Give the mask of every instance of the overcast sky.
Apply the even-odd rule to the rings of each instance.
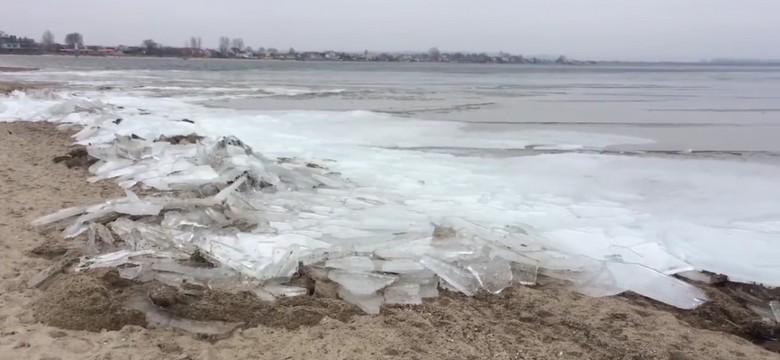
[[[81,32],[88,45],[139,45],[146,38],[168,45],[181,46],[192,36],[201,36],[205,46],[216,47],[219,35],[244,38],[245,45],[310,50],[387,51],[426,50],[435,45],[443,50],[503,51],[528,55],[551,55],[564,54],[577,59],[662,60],[697,60],[716,57],[769,58],[780,59],[780,0],[344,0],[0,0],[0,31],[37,38],[49,28],[60,42],[68,32]]]

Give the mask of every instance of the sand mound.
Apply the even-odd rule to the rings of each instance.
[[[135,325],[146,326],[145,316],[141,312],[126,310],[111,297],[108,290],[99,280],[89,276],[70,275],[58,278],[52,285],[45,289],[42,295],[34,306],[36,319],[46,324],[66,329],[95,331],[108,330],[118,330],[127,325]]]

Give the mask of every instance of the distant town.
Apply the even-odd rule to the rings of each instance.
[[[180,47],[162,45],[151,39],[141,41],[139,45],[128,45],[108,46],[86,45],[82,34],[76,32],[67,34],[60,43],[50,31],[45,31],[39,40],[10,34],[0,31],[0,54],[15,54],[38,55],[48,54],[78,56],[137,56],[195,58],[230,58],[268,60],[313,61],[350,61],[373,62],[425,62],[470,63],[527,64],[551,63],[564,64],[595,64],[595,61],[581,61],[568,59],[565,55],[555,58],[525,57],[521,55],[501,52],[497,54],[458,52],[444,52],[434,47],[425,52],[375,52],[367,50],[362,52],[324,51],[297,51],[293,48],[282,50],[271,48],[245,46],[244,41],[240,38],[219,37],[218,48],[214,49],[203,48],[201,37],[192,37]]]

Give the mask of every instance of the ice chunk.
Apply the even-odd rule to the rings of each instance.
[[[127,263],[118,267],[117,270],[120,277],[126,279],[135,280],[142,276],[146,269],[145,269],[144,265],[140,264],[132,263]]]
[[[778,323],[780,323],[780,301],[774,300],[770,302],[770,307],[772,311],[774,316],[774,320]]]
[[[438,285],[439,285],[438,281],[435,279],[429,282],[425,282],[420,284],[420,296],[423,298],[433,298],[439,296]]]
[[[539,265],[538,261],[529,257],[507,249],[496,247],[491,247],[490,254],[490,259],[497,258],[506,260],[510,262],[513,280],[517,283],[524,285],[533,285],[536,283]]]
[[[96,240],[97,235],[95,226],[91,222],[87,231],[87,240],[85,246],[85,254],[90,255],[94,255],[98,253],[98,250]]]
[[[618,287],[614,278],[604,264],[602,266],[588,271],[578,272],[574,272],[569,280],[573,280],[575,284],[574,290],[582,294],[593,297],[597,297],[612,296],[624,292],[627,288]]]
[[[99,239],[104,243],[110,246],[114,246],[115,240],[109,229],[105,225],[98,223],[91,223],[89,227],[94,227]]]
[[[384,275],[368,272],[360,272],[335,269],[328,273],[329,278],[342,286],[352,294],[359,295],[370,295],[392,283],[396,280],[397,277],[388,275]]]
[[[124,202],[122,203],[116,203],[111,206],[113,210],[118,213],[137,216],[150,215],[157,215],[164,208],[160,205],[150,203],[140,202]]]
[[[388,304],[422,304],[421,289],[419,284],[395,284],[384,289],[384,301]]]
[[[263,287],[274,296],[277,297],[293,297],[307,295],[308,293],[308,289],[303,287],[295,286],[289,286],[273,284],[270,284]]]
[[[151,269],[159,272],[166,272],[179,274],[190,278],[202,280],[223,279],[236,275],[236,274],[225,269],[217,267],[218,268],[208,268],[187,266],[172,262],[155,262],[151,267]]]
[[[370,314],[379,314],[381,306],[383,302],[383,297],[374,292],[366,294],[356,294],[352,293],[343,287],[339,286],[338,292],[338,296],[345,301],[357,306],[367,313]]]
[[[516,262],[512,262],[511,265],[512,276],[514,281],[519,284],[524,285],[535,285],[537,281],[539,267],[538,263],[530,262],[526,263]]]
[[[379,263],[379,270],[385,272],[402,274],[409,273],[417,272],[425,269],[425,267],[417,261],[410,259],[394,259],[390,260],[386,260]]]
[[[334,268],[352,271],[364,271],[369,272],[375,270],[375,265],[373,261],[368,257],[364,256],[349,256],[342,258],[334,259],[330,259],[326,261],[325,266],[330,268]]]
[[[500,259],[495,259],[488,262],[469,263],[466,267],[477,279],[482,288],[492,293],[497,294],[510,285],[512,281],[512,273],[510,265],[506,260]]]
[[[475,295],[479,286],[476,279],[474,277],[469,271],[426,255],[423,255],[420,260],[421,264],[438,275],[442,279],[459,291],[469,296]]]
[[[692,309],[697,307],[707,300],[707,296],[702,290],[684,282],[651,269],[637,264],[632,264],[612,262],[608,262],[606,266],[615,281],[617,287],[626,289],[673,306],[684,309]]]

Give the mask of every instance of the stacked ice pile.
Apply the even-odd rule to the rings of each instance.
[[[315,281],[336,283],[338,296],[370,313],[377,313],[382,304],[420,304],[423,298],[437,296],[440,287],[471,296],[482,290],[497,294],[513,283],[535,284],[538,272],[572,282],[578,291],[593,296],[607,296],[630,290],[681,308],[694,308],[707,299],[703,291],[645,265],[595,259],[546,246],[545,240],[524,224],[490,229],[453,216],[431,222],[424,214],[411,213],[395,200],[381,198],[317,164],[290,159],[269,160],[233,136],[215,139],[197,137],[150,140],[132,136],[117,136],[111,141],[103,141],[108,130],[97,125],[87,127],[75,136],[98,161],[90,167],[93,181],[113,178],[126,192],[126,197],[109,200],[101,204],[69,208],[34,221],[35,226],[64,225],[64,236],[71,238],[87,233],[86,254],[76,266],[77,271],[100,267],[117,267],[122,277],[142,281],[154,279],[175,286],[185,281],[225,291],[252,291],[264,299],[308,294],[308,289],[290,285],[291,280],[304,266]],[[181,261],[200,253],[219,265],[211,268],[193,267]],[[34,286],[52,270],[30,281]],[[145,196],[137,196],[132,190],[143,189]]]

